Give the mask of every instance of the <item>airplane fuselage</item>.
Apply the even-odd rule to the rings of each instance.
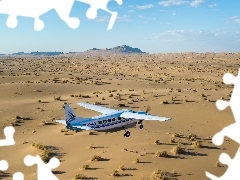
[[[78,119],[77,116],[71,123],[72,128],[76,128],[77,130],[77,127],[87,126],[95,130],[96,131],[105,131],[111,129],[116,129],[121,128],[122,130],[122,127],[135,126],[138,121],[139,121],[138,119],[130,118],[123,118],[119,116],[124,112],[122,111],[118,111],[120,112],[114,113],[104,114],[90,118],[86,118],[82,119],[83,118]]]

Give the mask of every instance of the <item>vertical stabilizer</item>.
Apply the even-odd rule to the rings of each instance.
[[[65,110],[66,122],[66,124],[68,124],[72,121],[75,120],[76,115],[75,114],[73,110],[69,104],[65,104],[64,106]]]

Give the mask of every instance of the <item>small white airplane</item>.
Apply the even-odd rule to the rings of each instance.
[[[101,106],[87,103],[83,102],[77,103],[77,104],[88,109],[94,110],[103,114],[89,118],[77,117],[74,112],[70,105],[66,103],[64,105],[66,120],[56,120],[56,122],[66,125],[67,130],[68,129],[75,130],[88,130],[103,131],[107,131],[121,129],[125,130],[125,135],[124,133],[125,138],[130,136],[130,132],[126,130],[126,128],[133,127],[138,123],[141,130],[144,126],[142,124],[143,120],[153,120],[164,121],[171,120],[171,118],[163,117],[156,116],[148,114],[149,109],[149,105],[146,111],[140,111],[136,112],[132,110],[124,109],[120,110],[108,108]]]

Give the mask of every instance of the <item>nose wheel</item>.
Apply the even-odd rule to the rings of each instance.
[[[130,135],[130,131],[126,131],[126,130],[124,126],[121,127],[125,130],[124,137],[129,137]]]
[[[130,136],[130,132],[128,131],[126,131],[124,135],[125,137],[129,137]]]
[[[141,129],[143,129],[143,125],[142,124],[138,127]]]

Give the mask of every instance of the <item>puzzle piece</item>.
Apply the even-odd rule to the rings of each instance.
[[[217,177],[208,172],[205,172],[206,176],[211,179],[214,180],[226,180],[233,179],[234,176],[234,179],[240,179],[240,173],[239,169],[240,165],[240,148],[238,148],[238,150],[234,158],[232,160],[229,155],[225,153],[222,153],[219,158],[219,160],[222,164],[226,164],[228,165],[228,169],[227,170],[221,177]]]
[[[45,164],[40,157],[41,156],[33,156],[29,155],[25,157],[24,160],[25,165],[30,166],[37,164],[38,168],[37,174],[38,176],[38,180],[47,180],[45,179],[52,180],[58,180],[58,178],[53,174],[51,170],[58,167],[60,165],[60,161],[56,158],[55,157],[51,158],[47,165]]]
[[[105,11],[111,14],[111,15],[107,30],[113,29],[112,28],[117,18],[118,13],[116,12],[111,11],[107,8],[108,2],[111,0],[77,0],[77,1],[85,3],[90,5],[91,7],[87,10],[86,15],[89,19],[95,19],[97,16],[97,10],[100,9]],[[117,5],[121,5],[123,4],[122,0],[114,0],[119,4]]]
[[[240,113],[239,109],[240,105],[240,71],[239,69],[239,73],[236,77],[230,73],[228,73],[224,74],[223,79],[224,83],[227,84],[234,84],[234,88],[232,92],[232,95],[229,102],[224,101],[222,100],[218,100],[216,103],[216,105],[219,110],[223,110],[228,106],[230,106],[234,116],[236,122],[224,128],[219,132],[214,135],[212,140],[214,144],[219,146],[222,145],[225,136],[227,136],[240,144],[240,137],[238,134],[238,133],[240,129]]]
[[[8,162],[4,160],[1,160],[0,163],[0,170],[2,171],[6,171],[8,168]]]
[[[18,23],[17,16],[20,16],[34,18],[34,28],[37,32],[38,31],[42,30],[44,27],[44,22],[38,18],[40,17],[40,16],[53,9],[56,10],[57,13],[62,20],[65,21],[68,26],[74,29],[78,28],[80,21],[78,18],[73,17],[69,17],[72,7],[74,3],[74,0],[1,0],[0,3],[0,14],[8,14],[9,16],[7,19],[6,23],[9,28],[13,28],[17,27]]]
[[[8,126],[4,128],[4,132],[5,138],[4,140],[0,140],[0,146],[7,146],[14,145],[15,143],[13,136],[15,132],[15,130],[12,126]]]

